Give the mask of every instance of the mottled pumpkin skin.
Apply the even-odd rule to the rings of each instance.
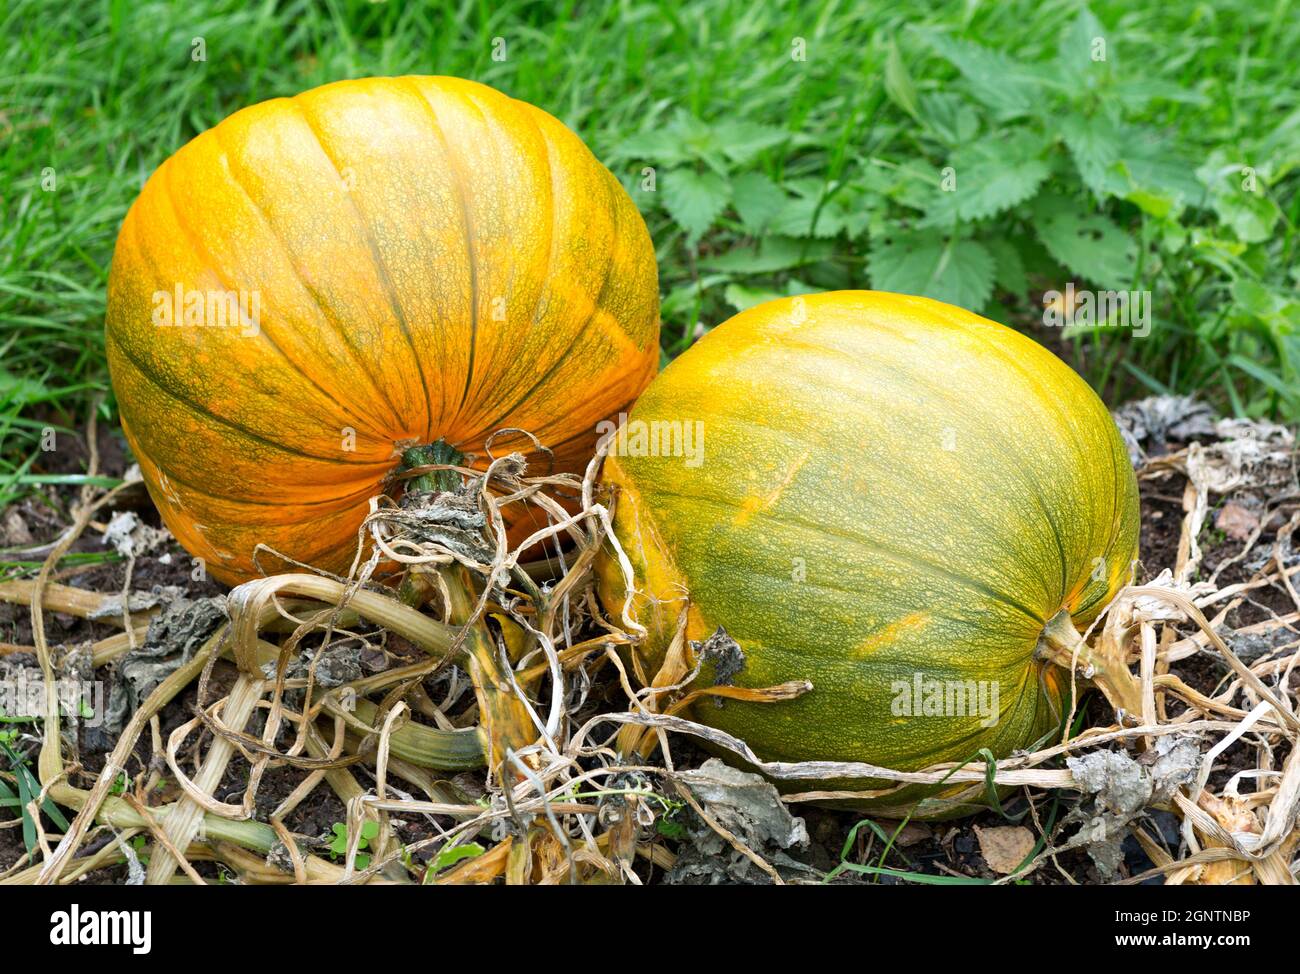
[[[838,292],[764,304],[728,320],[670,365],[637,402],[629,420],[703,422],[703,459],[694,467],[678,456],[610,456],[604,478],[617,487],[616,532],[638,575],[634,613],[651,632],[643,651],[653,673],[689,593],[688,638],[701,641],[722,625],[747,656],[735,684],[754,688],[807,678],[815,689],[794,701],[767,704],[704,700],[692,716],[742,738],[766,761],[859,761],[904,770],[971,758],[983,747],[1000,757],[1030,744],[1057,725],[1069,678],[1033,659],[1044,624],[1063,608],[1085,625],[1126,580],[1137,549],[1138,495],[1121,438],[1101,401],[1073,371],[1034,341],[1004,326],[930,299],[876,292]],[[927,681],[998,681],[1000,706],[996,724],[982,728],[979,716],[907,716],[894,712],[899,683],[912,683],[917,672]],[[625,593],[616,563],[607,551],[600,563],[602,601],[617,619]],[[862,806],[906,811],[924,791],[912,789]],[[858,789],[884,786],[880,780],[837,783]],[[810,781],[788,787],[822,791],[824,783]],[[920,815],[942,810],[925,802]]]
[[[151,176],[123,222],[112,265],[106,323],[108,360],[124,428],[167,527],[219,579],[233,584],[256,575],[252,551],[259,541],[299,560],[336,570],[349,564],[369,498],[383,489],[403,447],[444,438],[466,452],[480,451],[485,437],[501,427],[526,428],[554,451],[555,470],[581,471],[593,451],[599,421],[628,407],[658,369],[658,290],[652,243],[634,203],[575,135],[549,114],[476,83],[451,78],[403,76],[342,82],[244,109],[185,145]],[[154,324],[159,294],[179,286],[187,292],[241,292],[258,302],[257,328]],[[496,455],[528,445],[516,437],[493,444]],[[526,450],[536,472],[549,470],[550,461]]]

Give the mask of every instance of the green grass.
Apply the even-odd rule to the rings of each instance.
[[[697,333],[758,299],[812,289],[871,286],[930,293],[1022,325],[1041,317],[1038,295],[1063,284],[1152,291],[1155,327],[1141,340],[1117,328],[1072,334],[1066,352],[1112,403],[1154,389],[1199,391],[1229,411],[1300,417],[1300,304],[1296,298],[1300,110],[1294,81],[1300,41],[1287,0],[1228,0],[1211,4],[1033,2],[917,4],[707,2],[610,4],[290,2],[81,3],[9,0],[0,46],[0,504],[28,490],[43,471],[37,443],[43,426],[80,426],[89,402],[108,396],[102,340],[105,281],[117,226],[144,178],[185,140],[241,106],[345,77],[412,72],[454,74],[477,79],[544,107],[573,127],[628,186],[650,225],[660,259],[665,355],[680,353]],[[1107,40],[1104,63],[1083,56],[1095,35]],[[959,193],[942,193],[945,166],[954,167]],[[195,37],[204,38],[207,61],[190,59]],[[1255,172],[1254,192],[1241,189],[1243,165]],[[496,37],[505,38],[506,60],[492,60]],[[641,188],[646,166],[654,169],[655,191]],[[801,38],[807,60],[791,58]]]

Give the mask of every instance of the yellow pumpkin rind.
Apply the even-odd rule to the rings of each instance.
[[[1102,403],[1070,369],[1031,340],[978,316],[925,299],[871,292],[838,292],[764,304],[716,328],[670,366],[639,400],[630,422],[703,418],[710,445],[700,468],[664,458],[613,457],[613,479],[636,494],[641,524],[654,524],[653,545],[642,545],[638,523],[622,517],[614,525],[623,545],[672,564],[672,579],[690,590],[702,624],[689,637],[700,640],[721,623],[746,653],[750,666],[735,682],[747,687],[810,678],[813,692],[783,703],[703,702],[693,716],[746,740],[763,760],[862,761],[903,771],[972,758],[985,746],[1000,758],[1054,730],[1062,712],[1062,684],[1033,657],[1041,627],[1063,607],[1091,619],[1125,581],[1137,550],[1137,491],[1122,443]],[[877,716],[889,697],[891,666],[900,677],[922,665],[938,675],[977,675],[1006,684],[1001,722],[986,731],[943,720],[894,722]],[[816,597],[779,579],[784,555],[815,557],[818,533],[861,517],[903,546],[874,550],[866,563],[849,540],[832,538],[831,563],[818,566],[823,585],[845,568],[862,584],[860,602],[843,593]],[[892,808],[933,790],[916,787],[864,805]],[[942,417],[953,426],[966,455],[941,449]],[[982,643],[963,646],[988,611],[997,615]],[[654,658],[668,630],[656,620],[645,653]],[[830,787],[853,791],[887,786],[886,782],[833,782]],[[828,783],[786,781],[788,791],[826,790]],[[1003,429],[1033,432],[1032,446],[1017,445]],[[951,575],[931,569],[947,551]],[[952,507],[928,506],[926,490]],[[921,590],[901,587],[908,577],[923,581]],[[948,532],[963,540],[945,546]]]

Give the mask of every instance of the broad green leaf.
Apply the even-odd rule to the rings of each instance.
[[[892,180],[887,196],[903,206],[924,212],[937,205],[936,197],[941,191],[943,177],[940,169],[924,159],[908,159],[896,167],[880,170]]]
[[[1108,288],[1125,288],[1131,283],[1136,255],[1136,246],[1129,236],[1104,215],[1086,210],[1086,205],[1059,195],[1046,194],[1035,201],[1034,220],[1037,236],[1051,255],[1068,270],[1089,282]]]
[[[857,238],[863,235],[872,219],[876,217],[880,209],[876,200],[865,195],[855,185],[833,195],[828,204],[834,210],[842,232],[851,238]]]
[[[1123,133],[1121,127],[1114,122],[1102,116],[1087,118],[1077,115],[1068,115],[1060,122],[1060,131],[1082,180],[1101,202],[1108,194],[1108,173],[1119,157]]]
[[[775,233],[790,236],[812,236],[820,238],[832,237],[846,230],[855,235],[865,227],[868,216],[863,207],[858,206],[851,188],[843,186],[827,186],[816,180],[804,180],[791,184],[798,195],[787,199],[770,226]]]
[[[1004,116],[1023,114],[1040,109],[1049,88],[1059,87],[1059,83],[1047,68],[1018,61],[1002,53],[969,41],[937,33],[927,33],[927,39],[936,52],[955,66],[971,86],[972,93],[977,99]]]
[[[1107,193],[1124,198],[1133,193],[1143,193],[1155,197],[1164,197],[1174,201],[1174,210],[1179,210],[1185,205],[1199,205],[1206,196],[1205,189],[1195,176],[1195,166],[1172,149],[1155,133],[1127,128],[1118,138],[1117,159],[1109,168],[1104,179],[1104,188]]]
[[[803,294],[815,293],[818,289],[795,279],[790,279],[780,288],[751,287],[734,281],[724,289],[724,299],[739,312],[768,301]]]
[[[1292,334],[1300,334],[1300,298],[1292,293],[1283,293],[1260,282],[1241,276],[1232,282],[1231,291],[1234,306],[1239,310],[1249,314],[1265,324],[1274,335],[1279,337]]]
[[[818,214],[818,199],[808,197],[794,197],[786,200],[773,222],[773,230],[780,234],[790,236],[808,236],[827,237],[834,236],[838,229],[834,224],[834,219],[824,210]],[[814,231],[813,219],[816,214],[818,220]]]
[[[1068,77],[1089,85],[1094,84],[1101,74],[1115,71],[1115,51],[1110,37],[1101,23],[1085,4],[1071,23],[1062,33],[1058,49],[1058,55],[1063,73]]]
[[[746,231],[757,235],[767,229],[786,202],[786,194],[767,176],[757,172],[747,172],[732,178],[731,189],[732,203]]]
[[[1270,183],[1275,186],[1292,171],[1300,167],[1300,107],[1296,107],[1275,124],[1270,125],[1267,133],[1259,143],[1257,150],[1261,163],[1261,169],[1268,168]]]
[[[966,98],[952,92],[935,92],[922,95],[919,100],[921,121],[939,140],[951,147],[962,145],[972,140],[979,133],[980,121],[978,112],[971,106]]]
[[[619,145],[616,151],[619,156],[646,161],[657,166],[673,166],[688,161],[691,157],[680,137],[670,129],[662,128],[632,134]]]
[[[1144,212],[1160,220],[1168,220],[1176,217],[1181,208],[1177,197],[1155,191],[1137,188],[1130,191],[1123,196],[1125,200],[1132,203]],[[1166,241],[1172,241],[1183,228],[1179,225],[1174,225],[1172,231],[1166,234]],[[1181,245],[1171,247],[1176,251]]]
[[[712,131],[713,144],[729,159],[738,165],[746,163],[761,152],[788,140],[791,136],[787,130],[751,121],[732,121],[715,124]]]
[[[1242,190],[1234,193],[1216,194],[1213,200],[1215,212],[1240,240],[1246,243],[1258,243],[1271,239],[1273,229],[1281,215],[1277,206],[1269,197]]]
[[[875,289],[925,296],[977,311],[983,307],[992,292],[995,269],[994,257],[980,244],[972,240],[947,239],[936,230],[899,231],[887,238],[874,242],[867,262],[872,284]]]
[[[617,146],[614,153],[616,157],[638,159],[662,168],[676,166],[689,161],[702,161],[716,171],[725,171],[726,163],[719,141],[716,127],[705,122],[684,111],[679,111],[670,121],[634,134]]]
[[[16,376],[0,368],[0,399],[19,403],[34,402],[49,395],[48,391],[42,383],[31,377],[23,376]]]
[[[927,210],[922,226],[949,226],[961,221],[978,220],[1006,210],[1032,197],[1050,173],[1049,165],[1038,155],[1042,150],[1042,142],[1028,132],[1019,132],[994,144],[981,144],[954,153],[951,162],[955,184],[951,191],[945,191],[941,184],[933,203]]]
[[[1263,179],[1255,170],[1232,158],[1223,150],[1216,150],[1196,172],[1197,177],[1209,191],[1211,205],[1222,222],[1231,229],[1237,238],[1246,243],[1258,243],[1271,237],[1273,228],[1281,214],[1274,202],[1263,194]]]
[[[767,236],[754,245],[739,247],[726,253],[700,260],[700,267],[706,270],[741,274],[745,275],[776,272],[825,260],[835,252],[833,241],[771,236]]]
[[[1232,279],[1240,274],[1242,265],[1241,258],[1249,246],[1227,235],[1220,236],[1212,229],[1193,227],[1188,236],[1189,255],[1194,261],[1213,267],[1227,278]]]
[[[980,243],[991,253],[995,261],[995,283],[1005,291],[1018,295],[1024,295],[1029,289],[1028,279],[1019,249],[1012,240],[1004,236],[981,239]]]
[[[689,241],[695,242],[708,230],[730,200],[730,186],[723,177],[712,171],[699,172],[689,169],[677,169],[665,174],[661,182],[661,190],[665,206],[672,217],[686,232]]]

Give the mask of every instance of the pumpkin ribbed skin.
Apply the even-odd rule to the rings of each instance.
[[[728,320],[670,365],[637,402],[628,424],[700,420],[705,435],[702,462],[692,467],[679,456],[610,455],[604,478],[618,488],[615,529],[636,570],[639,595],[632,610],[651,633],[644,649],[653,674],[689,592],[688,640],[704,640],[721,625],[746,654],[735,684],[754,688],[807,678],[815,688],[795,701],[765,704],[704,699],[692,716],[744,739],[764,761],[858,761],[904,770],[971,758],[985,746],[999,757],[1032,743],[1057,724],[1069,681],[1033,658],[1043,625],[1063,608],[1081,625],[1091,620],[1127,578],[1137,545],[1137,486],[1118,432],[1098,396],[1061,361],[1024,335],[968,312],[925,298],[874,292],[839,292],[766,303]],[[998,681],[997,723],[982,728],[979,716],[901,715],[894,710],[900,683],[913,683],[917,673],[926,681]],[[616,563],[607,551],[599,564],[602,600],[617,619],[625,593]],[[922,792],[911,788],[886,799],[902,810]]]
[[[220,580],[233,583],[254,576],[253,547],[262,542],[296,559],[337,570],[349,562],[369,498],[383,489],[403,447],[445,439],[465,452],[481,451],[485,437],[506,426],[527,429],[554,451],[555,470],[580,471],[594,449],[598,421],[627,407],[653,376],[658,364],[658,292],[653,246],[639,212],[615,179],[567,128],[545,112],[475,83],[451,78],[403,77],[341,82],[241,110],[183,147],[154,173],[124,219],[112,264],[106,325],[108,360],[124,428],[167,527]],[[156,326],[157,294],[176,292],[224,291],[257,296],[258,327]],[[518,437],[494,444],[496,455],[529,445]]]

